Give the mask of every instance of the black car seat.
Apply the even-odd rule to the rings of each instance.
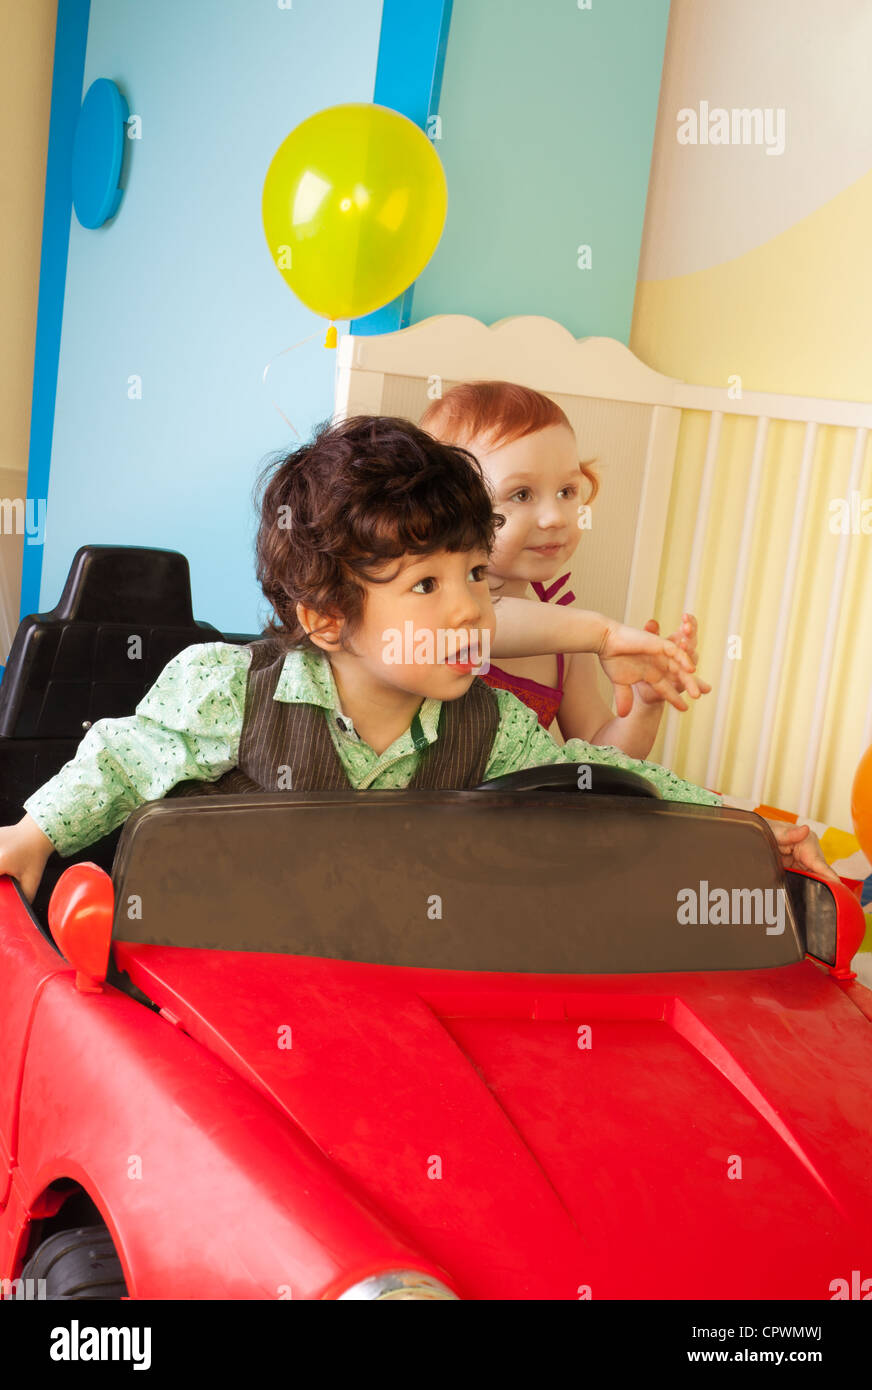
[[[87,728],[100,718],[130,715],[168,661],[188,645],[215,640],[251,641],[253,636],[221,633],[210,624],[193,619],[188,560],[180,552],[142,547],[87,545],[76,551],[60,600],[53,610],[24,617],[16,633],[0,685],[0,825],[20,820],[23,801],[73,756]],[[34,908],[44,901],[62,871],[78,859],[91,859],[110,871],[119,832],[67,859],[54,855],[49,862]]]

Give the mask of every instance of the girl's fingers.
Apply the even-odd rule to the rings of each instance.
[[[696,700],[711,692],[712,686],[701,678],[682,671],[672,671],[666,677],[657,678],[649,675],[646,680],[663,696],[666,690],[671,689],[678,695],[678,702],[666,696],[675,707],[683,710],[688,707],[681,703],[682,695]]]
[[[650,655],[656,659],[661,668],[676,670],[680,668],[690,672],[695,669],[695,665],[691,660],[686,651],[671,638],[661,639],[645,625],[646,629],[639,633],[635,645],[636,655]]]
[[[699,698],[700,692],[695,677],[685,672],[679,672],[669,676],[666,679],[680,695],[686,695],[693,699]]]
[[[631,687],[624,684],[614,684],[616,714],[620,717],[624,717],[629,714],[633,704],[633,695]]]
[[[690,656],[695,665],[698,664],[698,653],[696,645],[698,638],[698,625],[696,620],[692,615],[684,614],[682,620],[680,631],[672,636]]]
[[[685,650],[668,639],[665,643],[664,649],[672,664],[674,669],[680,669],[691,673],[695,668],[695,664]]]
[[[663,680],[651,682],[655,690],[667,701],[680,711],[685,712],[688,707],[675,687],[669,681]]]
[[[653,633],[649,634],[650,642],[645,644],[641,649],[646,653],[656,654],[670,661],[677,660],[681,654],[679,647],[670,639],[665,639]]]
[[[617,640],[613,645],[612,641],[606,644],[604,654],[608,657],[623,656],[648,657],[665,669],[671,660],[675,660],[684,655],[675,644],[667,639],[663,639],[649,630],[624,629],[622,633],[617,634]]]

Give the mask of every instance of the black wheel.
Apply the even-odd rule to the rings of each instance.
[[[535,791],[544,790],[579,791],[578,767],[588,767],[590,772],[589,784],[581,788],[588,794],[636,796],[663,799],[653,783],[638,773],[609,765],[560,762],[527,768],[489,780],[473,789],[479,791]]]
[[[128,1294],[120,1262],[107,1227],[100,1224],[57,1232],[43,1241],[25,1263],[20,1279],[45,1280],[46,1297],[50,1300],[119,1300]]]

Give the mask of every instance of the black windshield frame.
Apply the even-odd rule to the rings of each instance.
[[[278,953],[420,968],[541,974],[586,974],[748,969],[778,966],[803,959],[805,947],[772,831],[758,815],[729,808],[559,792],[406,791],[267,793],[152,802],[133,813],[124,828],[112,872],[116,890],[115,940],[205,949]],[[742,893],[741,904],[755,909],[759,894],[782,894],[784,919],[780,932],[766,920],[715,922],[703,905],[719,890]],[[679,921],[679,895],[689,889],[701,896],[698,921]]]

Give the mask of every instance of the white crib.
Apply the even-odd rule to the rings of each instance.
[[[682,715],[669,709],[651,756],[695,781],[755,803],[789,807],[804,818],[850,827],[850,786],[859,756],[872,740],[872,533],[872,505],[867,442],[872,423],[872,404],[744,392],[734,378],[720,386],[690,386],[651,370],[615,339],[577,339],[552,319],[530,316],[507,318],[490,327],[471,317],[446,314],[390,335],[342,338],[337,359],[336,416],[373,412],[419,419],[431,398],[462,379],[511,379],[545,392],[562,406],[576,431],[581,458],[594,460],[603,486],[574,558],[571,582],[578,604],[618,616],[637,626],[656,615],[664,633],[676,629],[683,611],[695,612],[700,621],[700,672],[714,684],[714,692]],[[834,534],[839,498],[854,530]]]

